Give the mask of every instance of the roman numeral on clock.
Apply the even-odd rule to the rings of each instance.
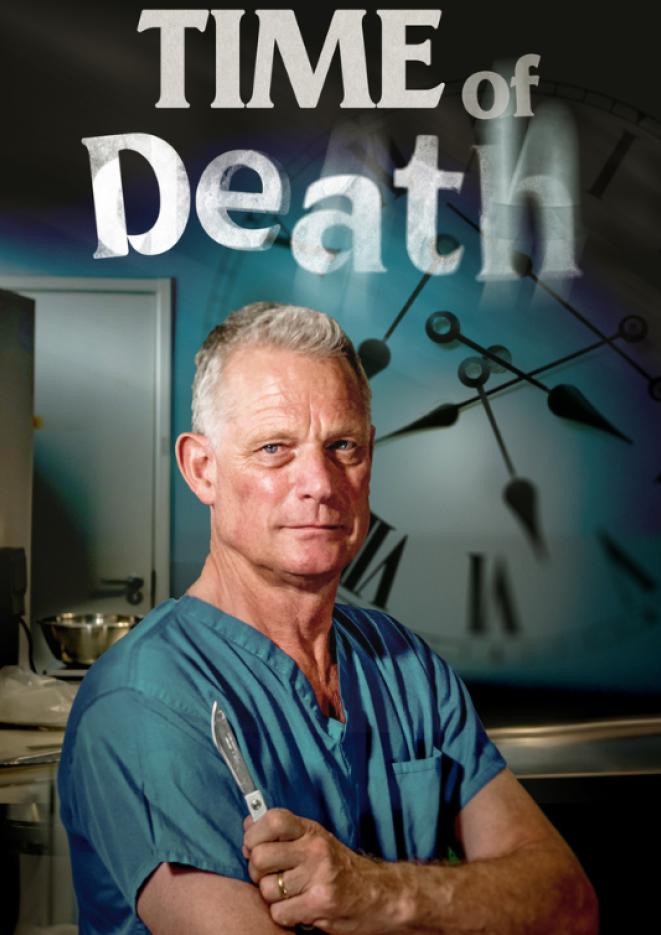
[[[602,530],[598,537],[605,556],[615,573],[614,582],[619,589],[622,602],[631,614],[638,613],[645,623],[655,623],[658,615],[652,596],[657,591],[658,583],[639,562],[635,559],[606,531]]]
[[[389,551],[384,552],[383,547],[387,538],[395,531],[393,527],[374,513],[370,513],[370,524],[365,542],[357,556],[343,572],[340,582],[345,588],[357,596],[362,596],[365,587],[376,578],[375,591],[371,603],[378,607],[385,609],[400,563],[407,539],[405,534]]]
[[[628,131],[624,131],[615,147],[606,161],[589,191],[589,193],[598,198],[601,198],[637,136]]]
[[[487,583],[487,557],[482,553],[469,553],[469,589],[467,611],[467,623],[469,634],[478,637],[487,634],[490,630],[488,604],[496,611],[503,633],[511,639],[521,633],[521,626],[509,574],[505,560],[501,558],[494,558],[490,584]]]

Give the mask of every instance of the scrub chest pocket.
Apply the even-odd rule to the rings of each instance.
[[[403,859],[430,860],[445,856],[447,843],[443,839],[445,835],[440,823],[441,789],[443,755],[436,749],[431,757],[391,763],[389,779],[394,810],[393,816],[399,849],[403,845],[404,852],[399,856]]]

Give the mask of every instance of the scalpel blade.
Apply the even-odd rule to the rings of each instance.
[[[223,758],[246,801],[251,816],[255,821],[268,810],[261,791],[257,789],[239,748],[236,739],[225,714],[216,701],[213,702],[211,716],[211,732],[214,745]]]

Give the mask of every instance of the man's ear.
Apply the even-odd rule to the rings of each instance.
[[[180,435],[177,440],[175,448],[177,463],[183,477],[190,488],[202,503],[210,506],[214,505],[216,490],[216,461],[213,449],[206,436],[196,433],[188,432]]]

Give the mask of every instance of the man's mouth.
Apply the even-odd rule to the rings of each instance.
[[[329,523],[325,524],[313,523],[307,524],[289,524],[284,528],[306,530],[336,530],[344,528],[343,524],[338,523],[334,524]]]

